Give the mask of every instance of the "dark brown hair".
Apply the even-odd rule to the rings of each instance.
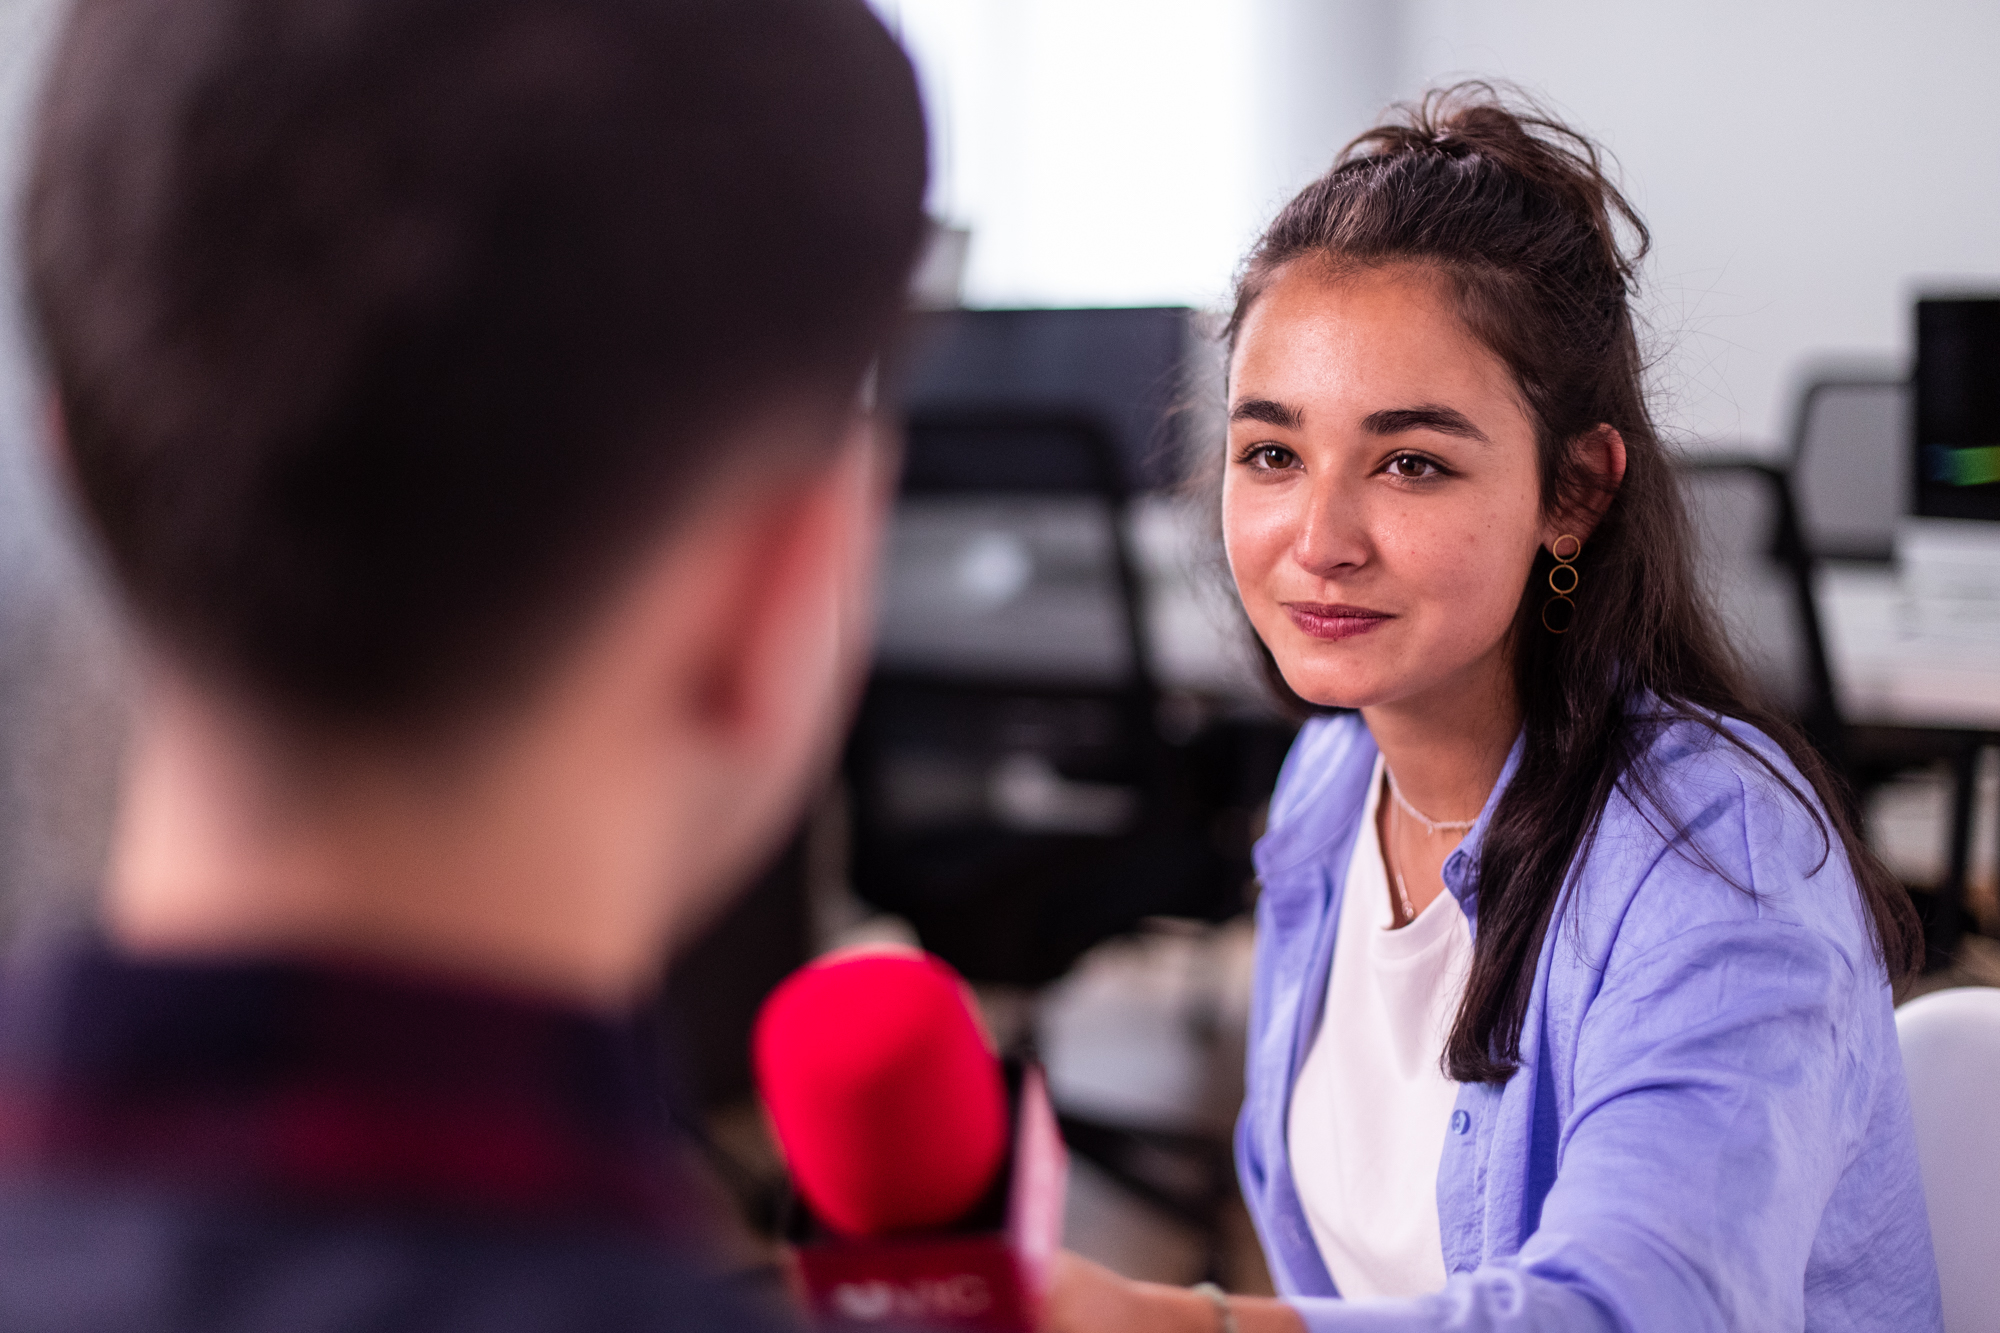
[[[895,330],[922,230],[927,143],[910,64],[863,0],[77,0],[47,84],[24,223],[31,296],[60,394],[73,479],[134,611],[168,651],[289,715],[349,725],[397,725],[480,703],[523,680],[724,463],[717,428],[772,401],[798,405],[832,443],[872,357]],[[773,471],[816,460],[771,458]]]
[[[1630,715],[1630,704],[1650,694],[1669,717],[1694,722],[1745,751],[1801,802],[1853,868],[1886,967],[1897,976],[1914,966],[1919,931],[1909,897],[1860,841],[1846,795],[1797,729],[1756,700],[1693,577],[1692,537],[1675,476],[1647,407],[1642,357],[1628,301],[1649,237],[1641,219],[1608,178],[1598,147],[1525,98],[1479,82],[1436,91],[1354,140],[1331,170],[1297,196],[1272,223],[1245,264],[1227,337],[1232,347],[1248,313],[1282,267],[1302,259],[1342,266],[1419,265],[1442,278],[1464,324],[1512,370],[1537,429],[1544,512],[1602,502],[1572,446],[1603,423],[1622,433],[1628,459],[1624,477],[1582,553],[1573,627],[1553,634],[1541,623],[1552,556],[1539,552],[1513,622],[1514,676],[1525,733],[1524,755],[1488,826],[1476,869],[1478,923],[1472,968],[1445,1055],[1446,1073],[1460,1082],[1504,1082],[1519,1065],[1521,1032],[1540,950],[1571,868],[1586,854],[1608,799],[1620,787],[1681,846],[1687,843],[1644,760],[1652,723]],[[1724,718],[1745,721],[1778,742],[1818,801],[1724,727]]]

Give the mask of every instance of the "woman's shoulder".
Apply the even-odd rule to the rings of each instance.
[[[1268,806],[1264,836],[1257,851],[1260,865],[1267,874],[1274,866],[1304,859],[1345,830],[1361,808],[1378,749],[1357,712],[1315,716],[1301,728],[1284,762]]]
[[[1815,846],[1833,830],[1812,784],[1782,745],[1757,726],[1737,718],[1691,712],[1671,712],[1658,707],[1633,716],[1640,744],[1606,811],[1606,820],[1637,818],[1660,836],[1677,829],[1693,837],[1716,823],[1734,823],[1747,837],[1790,845],[1803,837]]]
[[[1297,734],[1281,768],[1271,799],[1267,823],[1272,828],[1295,821],[1304,813],[1315,807],[1324,788],[1348,766],[1372,763],[1375,752],[1373,741],[1358,712],[1315,716],[1306,722]]]
[[[1796,928],[1823,938],[1856,965],[1871,941],[1852,870],[1836,828],[1810,782],[1774,738],[1740,719],[1659,712],[1634,718],[1642,730],[1641,749],[1608,802],[1592,843],[1575,877],[1579,913],[1613,921],[1624,948],[1698,934],[1705,929]]]

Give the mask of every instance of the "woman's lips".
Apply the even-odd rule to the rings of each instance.
[[[1329,640],[1339,640],[1369,632],[1394,618],[1390,614],[1349,605],[1291,602],[1282,604],[1298,629],[1312,637]]]

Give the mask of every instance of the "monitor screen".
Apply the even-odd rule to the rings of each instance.
[[[1915,381],[1915,514],[1924,517],[2000,520],[2000,296],[1920,300],[1917,304],[1917,363]]]
[[[1182,470],[1180,417],[1174,410],[1191,395],[1192,360],[1203,347],[1188,310],[1177,308],[962,310],[928,316],[920,324],[904,398],[912,414],[989,409],[1005,411],[1069,411],[1092,418],[1110,436],[1126,470],[1125,487],[1141,492],[1175,484]]]

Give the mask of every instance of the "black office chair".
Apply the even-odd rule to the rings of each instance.
[[[1915,385],[1890,368],[1821,375],[1802,389],[1794,426],[1791,469],[1798,497],[1800,524],[1810,554],[1816,559],[1886,561],[1892,558],[1896,526],[1911,510],[1915,492],[1912,439]],[[1962,903],[1967,882],[1975,766],[1980,742],[1978,735],[1917,728],[1848,725],[1842,728],[1841,770],[1858,800],[1909,771],[1947,764],[1952,771],[1945,881],[1913,896],[1925,921],[1928,967],[1948,967],[1964,934],[1977,925]]]
[[[1727,633],[1744,660],[1753,684],[1769,707],[1792,717],[1836,771],[1845,771],[1848,738],[1839,708],[1814,591],[1814,557],[1805,540],[1787,471],[1782,465],[1754,457],[1733,455],[1687,458],[1681,464],[1683,490],[1697,539],[1698,577],[1713,597]]]
[[[1911,385],[1905,377],[1885,371],[1821,375],[1807,383],[1801,392],[1794,417],[1789,464],[1803,538],[1812,555],[1821,559],[1885,561],[1892,557],[1896,526],[1908,509],[1912,491],[1910,429]]]
[[[1143,597],[1129,538],[1128,496],[1107,432],[1085,415],[1010,411],[921,414],[910,422],[904,487],[886,555],[878,656],[847,751],[853,887],[864,900],[909,919],[926,945],[975,980],[1036,986],[1058,978],[1086,949],[1155,915],[1221,921],[1243,910],[1248,851],[1213,838],[1217,780],[1191,747],[1168,743],[1158,725],[1160,693],[1150,665]]]
[[[1742,456],[1710,456],[1684,461],[1682,482],[1696,531],[1704,581],[1714,592],[1720,613],[1765,702],[1793,718],[1844,785],[1856,816],[1872,789],[1909,769],[1946,761],[1966,770],[1965,743],[1949,734],[1851,726],[1841,714],[1812,583],[1819,556],[1809,543],[1785,466]],[[1962,902],[1962,890],[1947,884],[1943,892],[1911,895],[1923,920],[1927,969],[1949,966],[1970,923]],[[1964,848],[1970,812],[1970,779],[1959,773],[1952,812],[1952,848]],[[1949,872],[1958,886],[1964,884],[1964,868],[1956,862]]]
[[[1189,739],[1162,735],[1160,690],[1150,662],[1143,591],[1130,541],[1130,493],[1109,433],[1091,415],[1011,409],[919,412],[910,422],[904,484],[886,553],[877,659],[846,753],[852,887],[863,900],[910,921],[922,943],[974,981],[1039,987],[1063,975],[1086,949],[1160,916],[1221,923],[1245,910],[1251,813],[1267,795],[1288,738],[1268,726],[1211,726]],[[1069,1146],[1135,1195],[1201,1234],[1217,1273],[1226,1247],[1222,1216],[1236,1189],[1227,1136],[1115,1123],[1057,1107]]]

